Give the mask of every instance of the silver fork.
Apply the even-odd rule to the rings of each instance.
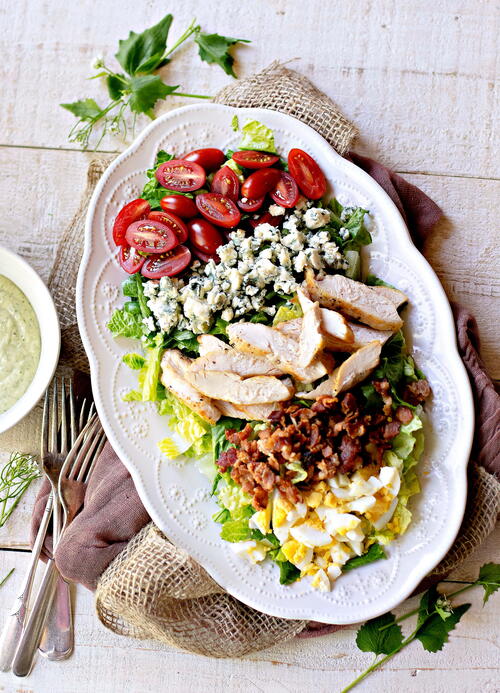
[[[74,648],[74,636],[72,608],[71,586],[62,576],[58,574],[55,595],[49,613],[48,619],[38,648],[41,654],[52,661],[60,661],[70,656]],[[69,410],[71,447],[75,443],[78,433],[83,429],[85,421],[90,419],[94,412],[94,406],[92,403],[87,415],[85,408],[85,400],[82,405],[78,422],[76,421],[75,404],[71,380],[70,382],[69,391]],[[57,490],[57,503],[60,504],[61,499]],[[65,402],[63,380],[63,407]],[[54,551],[57,540],[54,536]],[[61,530],[60,525],[57,530],[58,534]],[[59,479],[62,469],[58,475]],[[64,414],[61,419],[64,421]]]
[[[77,499],[68,492],[69,486],[65,483],[72,477],[87,485],[95,465],[96,460],[104,445],[106,438],[98,419],[95,414],[80,433],[70,451],[62,468],[59,483],[63,499],[64,519],[60,534],[61,536],[74,517],[78,509],[77,504]],[[13,662],[12,669],[15,675],[23,677],[28,675],[31,669],[43,629],[46,623],[55,592],[57,572],[52,558],[47,563],[41,583],[38,590],[32,610],[25,629],[22,634]]]
[[[8,671],[11,667],[14,655],[25,623],[29,601],[38,562],[45,538],[53,509],[54,499],[52,491],[48,497],[45,509],[32,550],[30,566],[8,617],[4,625],[0,639],[0,671]],[[55,435],[57,439],[58,413],[58,403],[57,390],[53,391],[53,396],[51,401],[49,390],[46,391],[44,406],[44,423],[42,429],[42,454],[52,441],[49,440],[49,420],[55,421]],[[70,431],[71,444],[73,444],[85,421],[85,399],[82,405],[78,423],[76,420],[75,405],[71,383],[69,389]],[[61,432],[64,438],[61,442],[61,456],[68,448],[66,410],[65,404],[66,396],[66,388],[63,380],[61,391],[62,396],[61,419]],[[62,604],[70,598],[67,583],[58,584],[58,598]]]

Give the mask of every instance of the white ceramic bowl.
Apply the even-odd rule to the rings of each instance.
[[[11,251],[0,246],[0,274],[6,277],[19,287],[31,304],[38,320],[41,338],[41,350],[39,363],[34,378],[20,399],[9,409],[0,415],[0,433],[4,432],[20,421],[38,402],[51,380],[58,362],[60,349],[60,326],[55,306],[49,291],[43,281],[27,262]]]

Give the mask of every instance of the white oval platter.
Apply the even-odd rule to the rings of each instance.
[[[383,189],[363,171],[338,155],[316,131],[292,117],[266,109],[238,109],[211,104],[179,108],[155,120],[107,169],[93,195],[86,220],[85,249],[77,284],[77,308],[80,331],[91,365],[93,391],[100,418],[113,448],[130,471],[145,507],[167,537],[201,563],[211,576],[232,595],[248,605],[269,614],[292,619],[307,619],[336,624],[357,623],[384,613],[405,599],[448,551],[460,527],[466,501],[466,470],[473,433],[473,405],[468,377],[458,354],[451,311],[441,284],[424,257],[415,249],[401,215]],[[408,294],[411,303],[405,312],[406,335],[417,361],[431,382],[433,396],[427,406],[426,447],[419,471],[423,492],[411,502],[414,520],[406,534],[388,547],[389,558],[341,575],[329,594],[312,590],[307,578],[290,586],[280,586],[275,564],[250,565],[244,558],[239,558],[219,536],[220,527],[210,519],[216,509],[207,480],[192,463],[177,465],[162,458],[156,443],[170,434],[165,417],[159,417],[153,404],[124,403],[121,397],[135,386],[135,375],[122,362],[122,354],[138,348],[130,340],[114,339],[105,326],[114,309],[123,304],[120,288],[124,275],[118,264],[112,240],[112,224],[122,205],[139,196],[145,181],[145,171],[153,165],[157,150],[164,149],[178,155],[199,147],[236,148],[240,136],[230,128],[234,114],[241,123],[255,118],[273,129],[278,149],[284,155],[294,146],[306,150],[318,161],[340,203],[360,205],[369,210],[373,221],[373,242],[365,256],[365,267]]]

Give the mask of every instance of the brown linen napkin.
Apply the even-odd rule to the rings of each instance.
[[[149,519],[137,495],[130,476],[109,446],[99,460],[94,479],[89,487],[84,507],[56,552],[56,563],[65,576],[92,589],[97,585],[96,602],[98,614],[103,623],[116,632],[143,638],[151,638],[195,652],[212,656],[237,656],[263,648],[297,634],[332,632],[335,627],[274,618],[248,608],[224,592],[197,563],[171,544],[152,522],[136,533]],[[468,504],[463,524],[454,546],[430,577],[435,579],[458,566],[493,529],[500,506],[499,484],[491,474],[499,472],[499,399],[476,353],[477,334],[473,317],[460,310],[456,316],[459,344],[475,390],[477,420],[476,439],[473,455],[479,462],[470,464],[471,474]],[[320,132],[341,154],[346,154],[356,133],[355,129],[339,112],[337,107],[302,76],[275,63],[261,73],[224,89],[215,100],[234,106],[258,106],[278,109],[300,118]],[[63,243],[51,284],[58,306],[64,310],[63,334],[69,359],[84,368],[84,354],[75,329],[73,284],[77,262],[67,249],[81,247],[83,217],[92,191],[109,160],[91,163],[87,193]],[[351,153],[350,158],[376,179],[389,194],[404,216],[417,244],[421,243],[441,215],[439,208],[420,190],[378,163]],[[34,524],[36,528],[43,502],[40,496],[35,511]],[[69,262],[71,272],[63,274]]]

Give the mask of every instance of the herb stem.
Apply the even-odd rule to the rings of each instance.
[[[174,45],[163,53],[162,59],[164,59],[172,53],[190,36],[200,28],[196,23],[196,19],[193,19],[190,24],[188,28],[174,44]]]
[[[209,95],[201,95],[195,94],[181,93],[176,91],[172,93],[174,94],[173,95],[177,96],[193,98],[208,99],[212,99],[213,97]]]
[[[395,650],[377,661],[369,667],[346,687],[340,693],[346,693],[351,690],[371,673],[379,667],[384,664],[401,651],[406,646],[414,640],[417,630],[416,630],[408,636]]]
[[[15,568],[12,568],[4,577],[0,582],[0,588],[4,585],[13,573],[15,570]]]

